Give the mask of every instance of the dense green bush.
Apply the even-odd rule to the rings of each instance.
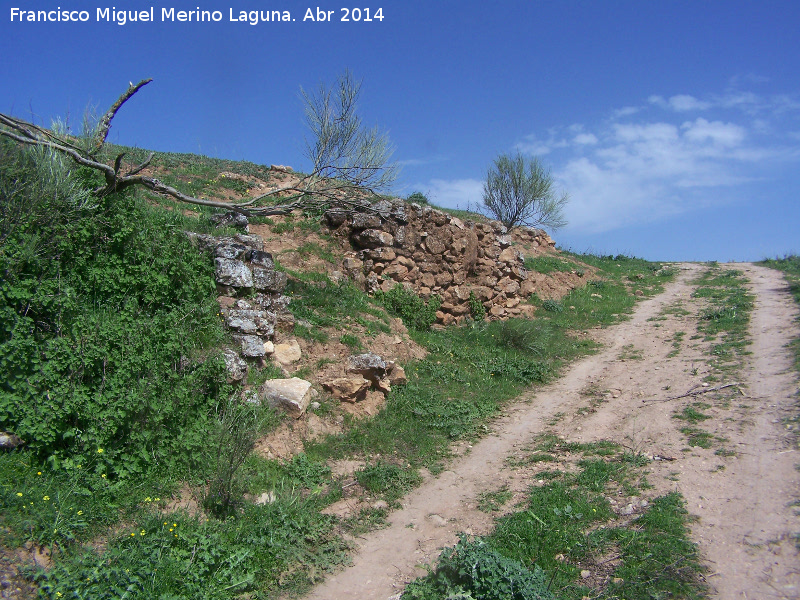
[[[535,565],[530,570],[520,562],[506,557],[491,549],[481,538],[469,542],[464,535],[455,547],[443,551],[436,569],[428,578],[415,581],[408,585],[401,600],[445,600],[452,599],[473,600],[493,598],[508,600],[551,600],[555,597],[549,592],[547,578],[543,570]]]
[[[26,448],[56,468],[92,464],[97,474],[112,478],[140,473],[156,465],[162,468],[187,467],[204,451],[217,401],[226,394],[223,361],[203,358],[202,350],[223,336],[214,301],[213,266],[209,257],[198,253],[181,230],[180,216],[153,210],[131,194],[119,194],[96,200],[86,192],[93,176],[73,168],[45,152],[20,150],[5,143],[0,149],[0,193],[2,245],[0,249],[0,368],[5,375],[0,384],[0,428],[18,433],[26,442]]]

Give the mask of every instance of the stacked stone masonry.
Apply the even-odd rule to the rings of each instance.
[[[324,213],[327,226],[338,235],[347,236],[355,250],[346,254],[342,266],[344,274],[371,293],[379,289],[386,291],[400,283],[426,299],[435,293],[443,300],[436,319],[443,325],[463,322],[470,314],[470,293],[482,303],[490,319],[532,315],[533,307],[523,302],[536,290],[524,267],[524,258],[513,246],[507,229],[497,221],[481,223],[461,219],[430,207],[398,200],[380,201],[361,213],[334,208]],[[543,230],[522,228],[514,234],[530,251],[553,249],[555,243]]]
[[[215,278],[219,295],[220,313],[238,346],[235,350],[227,349],[223,352],[231,381],[243,381],[247,372],[246,359],[263,360],[269,353],[277,326],[291,327],[295,321],[288,310],[289,298],[281,294],[287,283],[287,273],[276,271],[271,253],[263,251],[263,241],[259,236],[240,234],[233,237],[217,237],[203,234],[187,233],[200,249],[212,252],[215,264]]]

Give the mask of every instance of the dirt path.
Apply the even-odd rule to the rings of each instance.
[[[785,346],[792,337],[795,310],[779,272],[742,264],[758,298],[752,320],[753,361],[746,369],[742,395],[733,402],[713,403],[704,411],[713,418],[702,425],[715,436],[715,447],[686,450],[687,442],[672,414],[697,399],[658,401],[681,393],[701,383],[707,372],[707,346],[699,340],[691,340],[702,301],[691,298],[693,280],[704,268],[688,263],[661,295],[641,302],[631,320],[596,333],[604,351],[575,363],[559,381],[517,399],[493,425],[493,433],[469,449],[438,477],[427,477],[424,484],[404,499],[402,508],[389,515],[389,527],[362,538],[352,566],[315,588],[307,598],[331,600],[358,598],[382,599],[398,597],[407,582],[426,572],[419,566],[434,561],[442,547],[456,543],[458,533],[484,534],[491,528],[491,518],[476,508],[480,493],[506,485],[520,496],[532,484],[531,473],[512,469],[505,460],[518,454],[542,431],[551,431],[571,441],[613,440],[650,456],[676,458],[672,461],[652,461],[648,476],[654,496],[676,489],[685,496],[690,513],[699,517],[692,530],[710,569],[708,577],[716,598],[800,598],[800,565],[793,537],[800,528],[790,503],[800,495],[797,444],[779,420],[793,404],[797,384]],[[619,498],[620,507],[633,499]]]

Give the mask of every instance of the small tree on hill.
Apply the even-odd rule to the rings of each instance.
[[[554,188],[554,182],[550,173],[536,157],[525,157],[520,152],[513,156],[502,154],[494,162],[493,166],[489,169],[483,191],[483,205],[487,213],[510,229],[516,226],[525,225],[556,230],[567,224],[562,212],[569,199],[568,193],[559,194]]]

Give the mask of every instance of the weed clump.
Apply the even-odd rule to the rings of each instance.
[[[480,539],[469,541],[463,534],[457,546],[442,552],[437,568],[428,578],[412,582],[406,589],[402,596],[402,600],[424,600],[486,598],[500,598],[512,600],[551,600],[555,598],[548,590],[548,582],[544,571],[536,565],[530,570],[520,562],[506,557],[494,550],[484,541]]]
[[[393,314],[400,317],[406,326],[416,330],[423,331],[428,330],[436,320],[436,313],[441,305],[441,299],[436,295],[431,296],[427,302],[400,284],[397,284],[387,292],[378,291],[375,295],[376,299],[380,302]]]
[[[543,301],[542,306],[544,309],[550,312],[560,313],[564,311],[564,307],[562,303],[556,300],[550,299]]]

